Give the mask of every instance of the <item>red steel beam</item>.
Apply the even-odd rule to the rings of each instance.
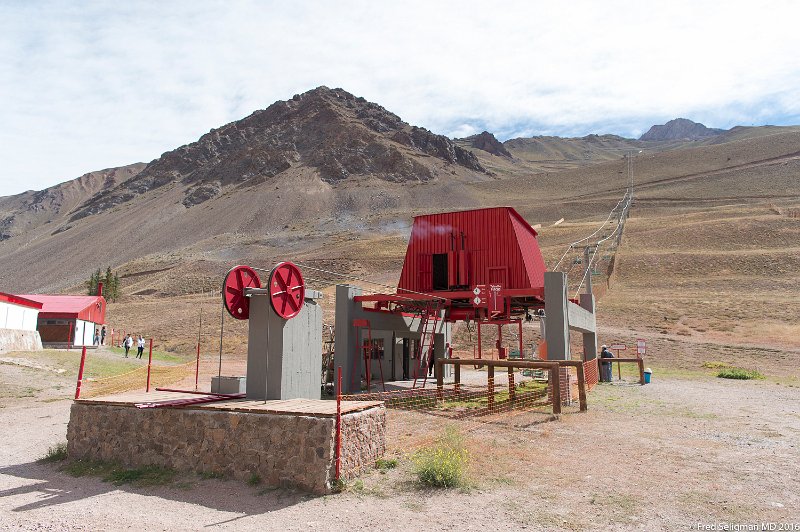
[[[435,299],[455,300],[456,299],[473,299],[474,293],[468,289],[464,291],[436,291],[426,294],[406,293],[384,294],[375,294],[354,296],[354,301],[359,302],[397,302],[399,303],[417,301],[427,301]],[[500,296],[511,297],[533,297],[544,298],[544,288],[533,288],[511,289],[505,289],[500,292]]]

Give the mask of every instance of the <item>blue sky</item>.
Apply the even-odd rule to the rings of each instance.
[[[378,103],[410,122],[449,136],[465,136],[488,128],[501,139],[537,135],[581,136],[593,132],[637,137],[653,124],[681,116],[724,129],[735,125],[800,124],[800,30],[800,2],[587,2],[385,2],[340,0],[311,2],[145,2],[41,2],[5,0],[0,11],[0,196],[44,188],[90,171],[158,158],[161,153],[193,141],[208,130],[320,85],[339,87]]]

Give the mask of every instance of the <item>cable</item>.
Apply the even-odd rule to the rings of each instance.
[[[294,261],[294,263],[305,268],[329,274],[340,278],[351,279],[395,291],[397,289],[391,286],[361,278],[352,275],[335,272],[312,266],[299,261]],[[407,289],[403,289],[404,292],[425,296],[433,299],[452,302],[450,298],[423,292],[419,292]],[[394,293],[393,296],[411,302],[415,302],[420,300]],[[272,271],[262,268],[253,267],[254,270],[265,271]],[[345,283],[337,283],[349,286],[353,286]],[[373,294],[379,294],[379,292],[373,292]],[[363,289],[362,287],[356,287]]]
[[[631,190],[627,190],[623,197],[618,202],[610,212],[608,216],[598,229],[586,237],[571,243],[559,260],[550,271],[555,271],[569,252],[572,249],[579,243],[589,240],[603,229],[613,217],[614,213],[618,208],[628,197]]]
[[[609,235],[602,239],[597,241],[594,245],[594,251],[588,262],[583,276],[575,294],[576,298],[579,294],[581,289],[588,275],[591,275],[592,264],[602,243],[611,239],[617,232],[621,233],[624,226],[624,221],[622,221],[625,218],[630,207],[630,201],[627,201],[620,214],[619,220],[621,221],[613,231]],[[628,195],[626,192],[626,198]]]

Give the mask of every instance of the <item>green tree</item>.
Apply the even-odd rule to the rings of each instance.
[[[108,266],[103,279],[105,290],[105,294],[107,299],[112,300],[116,300],[117,296],[117,291],[115,283],[115,276],[110,267]]]
[[[115,302],[119,294],[120,280],[118,274],[115,273],[113,277],[113,282],[114,298]]]
[[[101,280],[101,270],[98,268],[96,272],[92,273],[89,280],[85,283],[87,290],[87,295],[93,295],[97,293],[97,288],[98,284]]]
[[[103,294],[106,299],[112,301],[116,301],[119,296],[119,290],[120,280],[118,274],[114,273],[109,265],[103,275],[100,268],[95,271],[85,283],[87,294],[96,296],[99,282],[104,284]]]

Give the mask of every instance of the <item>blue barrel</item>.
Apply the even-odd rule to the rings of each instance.
[[[644,384],[650,384],[652,371],[649,367],[643,372],[644,378]]]

